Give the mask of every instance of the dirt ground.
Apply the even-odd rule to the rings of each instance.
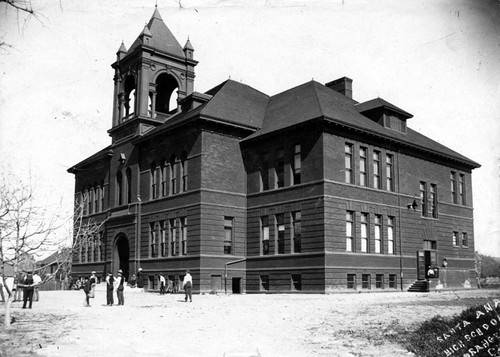
[[[91,307],[84,307],[84,291],[42,291],[39,303],[35,302],[32,309],[21,309],[21,303],[14,302],[12,312],[16,320],[8,330],[0,326],[0,356],[182,356],[211,356],[228,357],[267,356],[412,356],[396,343],[394,338],[395,332],[436,315],[447,316],[457,314],[467,307],[477,305],[500,296],[499,290],[484,290],[432,293],[415,293],[399,292],[319,295],[194,295],[192,303],[185,303],[182,295],[164,295],[142,292],[136,289],[125,289],[125,306],[106,306],[105,286],[100,283]]]

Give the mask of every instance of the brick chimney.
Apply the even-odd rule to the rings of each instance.
[[[342,77],[338,79],[327,83],[324,85],[348,97],[352,99],[353,98],[352,93],[352,84],[353,80],[347,77]]]

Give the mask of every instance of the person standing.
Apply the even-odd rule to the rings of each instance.
[[[85,294],[85,304],[84,306],[88,307],[92,306],[90,304],[90,298],[91,286],[90,279],[84,279],[83,286],[83,290]]]
[[[32,306],[32,305],[34,289],[33,285],[34,285],[33,275],[32,272],[28,272],[28,274],[23,278],[22,285],[24,289],[23,304],[23,309],[26,309],[27,302],[29,301],[29,307],[31,310]]]
[[[159,276],[160,290],[160,295],[166,294],[165,293],[165,289],[166,281],[164,276],[160,274]]]
[[[95,296],[95,287],[98,281],[98,279],[95,271],[92,271],[91,276],[89,280],[90,284],[90,294],[89,292],[90,298],[94,298]]]
[[[34,287],[34,299],[37,303],[39,300],[39,288],[42,282],[42,280],[40,276],[36,273],[33,275]]]
[[[144,283],[143,279],[144,279],[143,275],[142,268],[139,268],[137,274],[137,287],[141,289],[145,288],[144,287]]]
[[[107,296],[107,304],[108,306],[112,306],[114,303],[114,299],[113,295],[114,285],[115,278],[113,276],[111,272],[110,272],[106,278]]]
[[[120,269],[118,272],[117,282],[116,283],[117,287],[116,289],[117,291],[118,305],[124,305],[124,279],[122,270]]]
[[[192,277],[189,270],[187,270],[185,276],[183,280],[183,286],[185,293],[185,302],[187,302],[188,298],[188,296],[191,303],[192,301]]]

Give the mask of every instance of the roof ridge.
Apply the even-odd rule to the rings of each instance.
[[[320,83],[313,80],[312,79],[310,83],[312,83],[314,92],[315,94],[315,98],[317,102],[319,109],[320,112],[324,117],[325,113],[321,104],[321,102],[319,99],[319,97],[316,85],[314,85],[315,83],[321,85]]]

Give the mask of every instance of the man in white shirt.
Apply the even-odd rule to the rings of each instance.
[[[166,281],[164,276],[160,274],[159,276],[160,290],[160,295],[166,294],[165,293],[165,289]]]
[[[185,291],[185,302],[187,302],[188,298],[188,296],[191,303],[192,301],[192,291],[191,293],[192,287],[192,277],[190,274],[189,268],[186,272],[186,275],[184,276],[183,283],[183,287]]]
[[[39,301],[39,286],[41,285],[42,281],[41,277],[36,273],[33,275],[34,293],[34,299],[35,301]]]

